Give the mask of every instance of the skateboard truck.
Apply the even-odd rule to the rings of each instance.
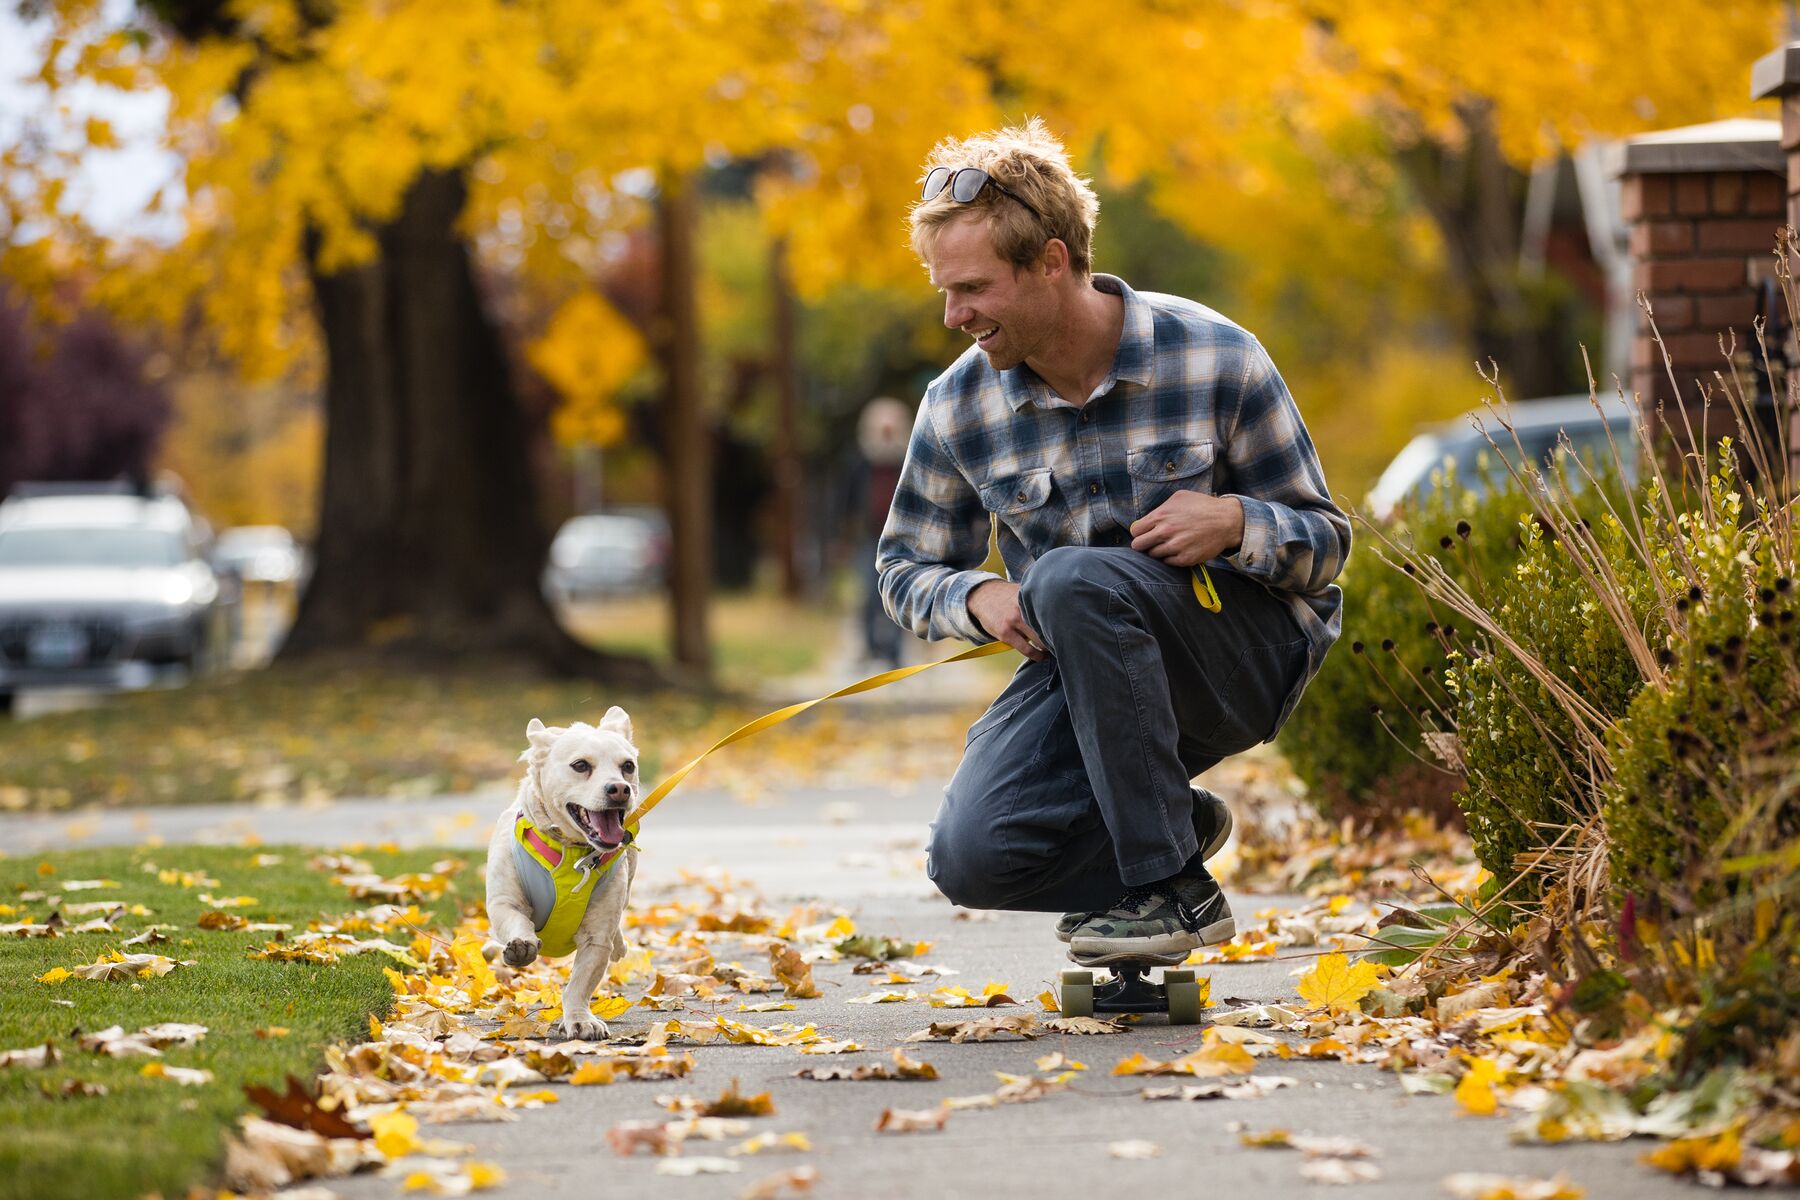
[[[1063,1015],[1069,1017],[1103,1014],[1141,1014],[1167,1012],[1172,1025],[1199,1024],[1203,1008],[1200,989],[1192,970],[1165,969],[1160,985],[1145,978],[1146,972],[1157,963],[1124,962],[1111,965],[1112,977],[1097,984],[1091,970],[1066,970],[1062,972],[1060,1006]]]

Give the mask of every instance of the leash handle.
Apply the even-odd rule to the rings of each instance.
[[[1194,569],[1192,576],[1193,591],[1201,607],[1210,612],[1216,613],[1222,610],[1222,603],[1207,569],[1203,563]]]

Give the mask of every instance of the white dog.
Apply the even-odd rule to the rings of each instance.
[[[622,820],[638,797],[637,755],[628,714],[614,705],[596,727],[577,722],[567,727],[547,727],[534,717],[526,727],[529,746],[520,759],[528,765],[515,801],[498,820],[490,840],[486,880],[487,911],[494,940],[506,964],[522,968],[541,954],[559,956],[574,953],[557,1031],[565,1038],[596,1040],[609,1036],[606,1024],[591,1013],[592,994],[614,958],[625,953],[622,922],[638,853]]]

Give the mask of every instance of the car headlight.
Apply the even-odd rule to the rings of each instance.
[[[195,599],[195,589],[191,580],[183,577],[174,577],[164,583],[161,596],[163,602],[172,606],[184,606],[189,604]]]

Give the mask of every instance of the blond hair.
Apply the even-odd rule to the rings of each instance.
[[[1081,278],[1091,274],[1093,234],[1100,204],[1088,181],[1076,174],[1061,143],[1037,117],[1022,124],[963,139],[945,139],[936,145],[926,161],[920,182],[935,168],[977,167],[1029,204],[1041,217],[996,188],[986,187],[968,204],[955,201],[948,186],[931,200],[918,200],[908,213],[912,247],[922,261],[928,261],[943,226],[961,217],[974,217],[986,223],[997,256],[1017,268],[1037,261],[1049,237],[1060,239],[1068,248],[1072,270]]]

